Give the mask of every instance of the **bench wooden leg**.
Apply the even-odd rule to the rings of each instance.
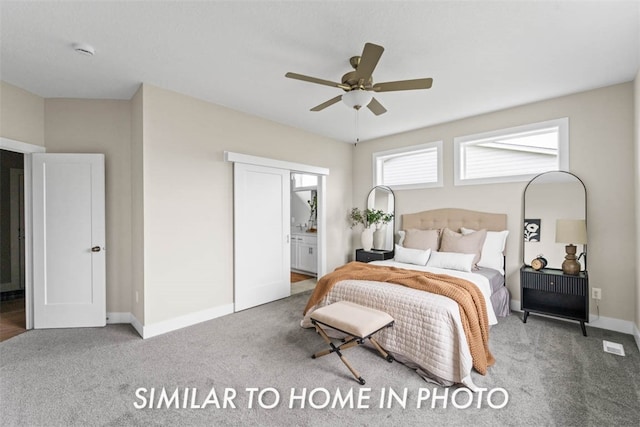
[[[348,349],[359,344],[357,340],[352,337],[352,341],[349,341],[339,346],[335,346],[328,335],[326,333],[320,326],[316,324],[315,326],[318,333],[320,334],[330,347],[330,349],[320,351],[311,356],[314,358],[318,358],[334,352],[338,355],[343,363],[350,371],[355,378],[361,385],[365,385],[365,381],[360,375],[350,364],[347,360],[342,354],[340,350]]]
[[[370,337],[369,336],[369,341],[373,343],[375,347],[382,356],[384,358],[390,363],[394,360],[393,356],[392,356],[385,351],[377,342],[374,338]]]
[[[339,352],[338,353],[338,354],[341,360],[345,365],[351,372],[355,378],[357,380],[358,380],[361,385],[365,385],[365,381],[360,375],[350,364],[343,355]]]

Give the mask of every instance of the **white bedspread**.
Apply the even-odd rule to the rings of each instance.
[[[454,383],[462,383],[473,389],[475,387],[471,381],[472,359],[462,325],[458,304],[449,298],[395,284],[357,280],[346,280],[337,283],[320,303],[309,311],[301,322],[302,327],[313,327],[308,317],[314,309],[342,300],[349,301],[381,310],[390,314],[395,320],[394,327],[385,329],[376,334],[376,338],[381,345],[398,359],[417,369],[424,377],[446,385]],[[398,263],[392,260],[373,262],[378,265],[385,265],[449,275],[465,279],[477,285],[484,295],[490,325],[498,323],[491,304],[490,297],[491,292],[489,282],[485,277],[478,274]]]
[[[401,263],[392,260],[378,261],[369,262],[370,264],[392,266],[399,268],[430,272],[436,274],[443,274],[464,279],[473,283],[482,291],[485,300],[488,316],[489,325],[493,325],[498,323],[490,298],[492,293],[491,286],[488,279],[484,276],[473,272],[467,272],[423,266]]]

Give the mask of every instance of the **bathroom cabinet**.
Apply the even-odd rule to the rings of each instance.
[[[302,234],[293,233],[291,240],[291,268],[294,270],[310,273],[317,274],[317,236],[312,233],[300,233]]]

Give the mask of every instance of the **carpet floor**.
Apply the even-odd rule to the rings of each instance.
[[[503,318],[491,329],[490,347],[497,361],[486,376],[473,373],[474,383],[488,390],[481,395],[470,396],[465,389],[439,387],[427,382],[401,363],[388,363],[368,348],[352,348],[343,353],[368,382],[361,387],[335,354],[313,360],[309,355],[327,346],[313,330],[299,328],[302,310],[309,296],[308,292],[145,340],[140,339],[130,325],[112,325],[102,328],[46,330],[33,330],[0,343],[0,400],[2,425],[49,426],[119,426],[148,425],[194,426],[205,425],[316,426],[339,425],[456,425],[497,426],[501,425],[636,426],[640,423],[640,355],[632,336],[588,327],[589,337],[583,337],[577,324],[533,316],[523,325],[518,314]],[[624,344],[625,357],[603,352],[602,339]],[[161,398],[164,387],[166,400]]]

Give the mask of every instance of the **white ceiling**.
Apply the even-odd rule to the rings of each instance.
[[[433,77],[434,83],[430,90],[378,93],[376,97],[389,112],[377,117],[365,109],[358,113],[358,136],[361,141],[553,97],[633,80],[640,66],[640,1],[422,1],[232,1],[101,1],[66,2],[52,1],[0,1],[0,79],[43,97],[130,99],[142,82],[158,86],[341,141],[354,142],[356,135],[356,112],[339,103],[317,113],[308,109],[342,93],[340,89],[284,78],[289,71],[335,81],[351,69],[347,59],[360,54],[366,41],[386,47],[374,74],[374,82]],[[75,53],[71,46],[78,41],[94,45],[96,53],[92,58]]]

